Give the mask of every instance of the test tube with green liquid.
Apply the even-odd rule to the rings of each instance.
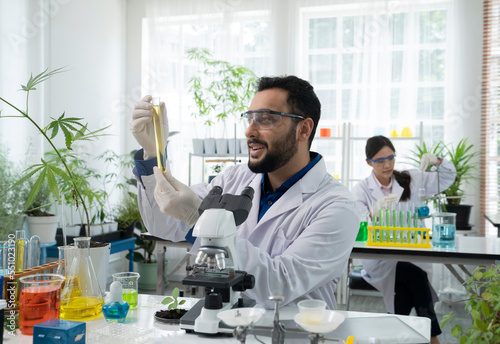
[[[153,123],[154,127],[156,148],[157,160],[157,164],[159,169],[164,173],[166,172],[166,162],[164,137],[163,126],[163,121],[162,110],[160,104],[160,97],[152,97],[153,111]]]

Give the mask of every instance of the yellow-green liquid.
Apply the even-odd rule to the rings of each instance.
[[[166,162],[164,142],[163,125],[163,119],[161,115],[161,109],[159,105],[154,105],[153,108],[154,109],[153,114],[153,121],[155,134],[155,138],[157,158],[157,163],[158,167],[162,172],[166,172]]]
[[[102,313],[102,306],[104,303],[104,299],[97,297],[77,297],[69,299],[68,301],[62,301],[60,305],[60,319],[66,320],[83,321],[95,319],[99,317]]]
[[[135,309],[137,307],[138,301],[138,291],[134,289],[123,289],[122,293],[123,301],[125,301],[129,304],[131,309]]]
[[[22,272],[24,269],[24,265],[25,245],[25,240],[23,239],[17,239],[15,243],[15,272]]]

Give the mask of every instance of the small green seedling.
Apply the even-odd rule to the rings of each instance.
[[[185,300],[178,301],[179,292],[179,288],[175,287],[172,292],[172,296],[169,296],[163,299],[161,303],[165,305],[169,304],[168,305],[168,310],[177,309],[177,307],[185,303],[187,301]]]

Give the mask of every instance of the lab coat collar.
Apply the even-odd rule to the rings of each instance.
[[[379,185],[376,180],[376,178],[373,172],[373,170],[368,180],[368,188],[370,189],[372,197],[377,200],[385,196]],[[395,179],[393,174],[392,179],[392,189],[391,193],[394,194],[398,195],[397,201],[398,199],[398,202],[401,197],[404,190]]]
[[[285,193],[264,215],[261,219],[258,225],[262,225],[267,221],[272,219],[301,205],[303,201],[302,194],[315,193],[323,180],[326,173],[326,165],[323,157],[321,157],[320,161],[311,168],[304,176],[285,192]],[[258,206],[254,206],[251,212],[253,220],[258,218]],[[260,198],[260,191],[258,197],[256,192],[254,198],[254,203],[257,199],[257,205]],[[255,217],[252,211],[257,207]],[[254,184],[255,178],[252,184]]]

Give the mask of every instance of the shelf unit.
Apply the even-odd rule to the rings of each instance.
[[[352,172],[354,168],[355,158],[353,154],[354,146],[355,142],[361,142],[365,143],[371,137],[359,136],[354,136],[353,134],[355,127],[350,122],[344,122],[339,133],[340,136],[328,137],[315,137],[312,145],[323,145],[327,142],[337,142],[341,144],[341,162],[339,174],[339,179],[348,189],[351,182],[361,181],[353,177]],[[243,160],[248,158],[248,153],[244,154],[199,154],[189,153],[189,186],[192,182],[193,158],[202,158],[201,169],[201,179],[205,182],[205,171],[206,163],[218,163],[222,162],[235,164],[243,162]],[[399,151],[397,141],[412,141],[422,146],[423,140],[423,122],[419,122],[418,126],[418,135],[410,137],[389,137]],[[337,154],[326,154],[325,151],[313,149],[323,155],[326,161],[338,160]],[[337,171],[329,171],[330,173],[337,174]],[[364,155],[362,158],[358,158],[365,162]]]
[[[334,141],[339,142],[342,146],[341,151],[342,157],[339,180],[348,188],[351,182],[359,181],[360,179],[353,178],[352,174],[355,157],[353,154],[354,146],[355,142],[361,142],[365,143],[372,136],[354,136],[354,127],[351,123],[347,122],[342,124],[342,128],[339,133],[340,136],[334,137],[315,137],[313,143],[317,145],[325,141]],[[423,122],[418,123],[418,135],[410,137],[389,137],[391,141],[393,141],[398,150],[397,143],[399,141],[413,141],[418,144],[422,145],[423,141]],[[327,162],[331,157],[336,158],[335,155],[327,154],[323,151],[320,150],[319,153],[322,154]],[[363,155],[362,162],[366,161]]]
[[[188,172],[189,174],[188,181],[188,185],[192,185],[193,158],[202,158],[201,169],[201,180],[205,182],[205,169],[206,163],[234,163],[235,165],[242,162],[246,158],[248,157],[248,154],[197,154],[189,153],[189,168]]]

